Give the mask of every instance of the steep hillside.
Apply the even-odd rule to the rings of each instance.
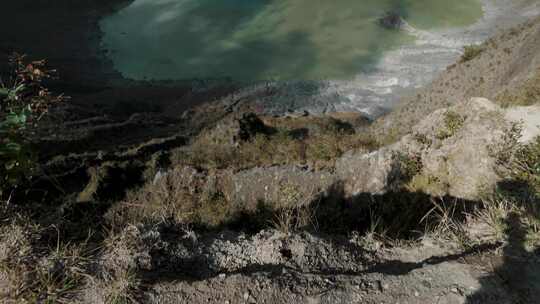
[[[521,104],[534,103],[540,95],[540,18],[536,18],[518,27],[507,30],[487,41],[480,46],[479,53],[471,58],[464,57],[460,62],[450,66],[430,85],[411,96],[403,99],[398,107],[390,113],[375,123],[372,129],[376,135],[390,142],[409,132],[410,128],[434,110],[474,97],[483,97],[501,102],[521,100]],[[529,98],[518,98],[523,94],[530,94]],[[529,89],[530,93],[524,92]]]

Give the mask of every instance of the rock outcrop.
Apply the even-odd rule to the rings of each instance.
[[[352,150],[337,159],[333,170],[315,170],[306,166],[284,166],[258,167],[239,171],[220,174],[220,190],[230,202],[235,202],[239,210],[255,210],[260,202],[278,203],[283,200],[283,195],[294,195],[284,193],[284,188],[294,189],[306,204],[322,195],[331,193],[333,185],[342,185],[345,197],[350,199],[363,194],[378,195],[398,191],[420,192],[435,196],[449,196],[471,200],[476,200],[493,189],[502,178],[498,172],[500,153],[510,143],[504,142],[514,125],[520,125],[522,133],[521,140],[522,144],[540,135],[540,106],[503,108],[495,103],[484,98],[472,98],[435,111],[411,128],[409,133],[393,144],[368,152],[361,150]]]
[[[220,190],[230,202],[235,202],[239,210],[255,210],[260,202],[278,203],[283,200],[284,188],[293,188],[306,204],[322,195],[331,193],[333,185],[340,185],[346,198],[350,199],[363,194],[378,195],[398,191],[420,192],[435,196],[449,196],[470,200],[476,200],[493,189],[502,178],[498,172],[500,155],[510,143],[504,142],[515,124],[521,126],[521,142],[525,143],[540,134],[540,106],[533,106],[504,108],[485,98],[472,98],[435,111],[411,128],[409,133],[393,144],[383,147],[371,152],[352,150],[337,159],[333,170],[315,170],[306,166],[284,166],[258,167],[220,175]]]
[[[534,106],[505,109],[484,98],[473,98],[450,107],[435,111],[412,128],[410,133],[394,144],[368,154],[359,154],[349,153],[338,160],[336,167],[337,178],[345,184],[345,191],[348,196],[354,196],[362,193],[379,194],[391,191],[401,184],[409,186],[411,191],[419,191],[438,196],[448,195],[466,199],[477,199],[486,191],[490,191],[501,178],[496,172],[498,155],[504,146],[505,134],[511,132],[512,124],[522,124],[522,143],[540,135],[540,106]]]
[[[399,165],[394,150],[390,147],[386,147],[367,154],[350,152],[346,154],[337,161],[336,166],[336,170],[337,178],[343,183],[345,196],[350,197],[366,193],[371,194],[382,194],[391,190],[396,187],[399,179]]]

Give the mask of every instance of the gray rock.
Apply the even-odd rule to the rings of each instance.
[[[395,152],[390,148],[387,147],[370,153],[359,153],[351,152],[347,153],[336,162],[336,173],[337,177],[342,183],[344,187],[344,193],[348,198],[363,193],[380,194],[384,193],[392,189],[399,174],[399,166],[394,155]]]
[[[325,171],[314,171],[304,167],[292,166],[278,166],[267,168],[255,168],[248,170],[239,172],[229,177],[225,177],[226,180],[223,191],[228,200],[240,205],[242,210],[255,210],[259,202],[272,203],[277,203],[288,199],[284,196],[292,195],[301,198],[302,202],[309,203],[334,183],[335,177],[331,172]]]
[[[419,191],[438,196],[445,195],[474,200],[492,189],[501,178],[497,172],[497,150],[502,146],[503,136],[509,129],[512,123],[521,122],[524,126],[522,143],[540,135],[540,129],[536,123],[538,116],[530,113],[540,113],[538,106],[527,107],[523,109],[503,109],[485,98],[473,98],[466,101],[458,103],[451,107],[438,110],[429,115],[412,128],[411,132],[396,143],[367,154],[363,153],[349,152],[339,159],[336,164],[336,176],[344,185],[346,196],[353,196],[361,193],[382,194],[404,185],[411,191]],[[420,158],[421,164],[420,172],[416,172],[409,182],[402,177],[407,174],[400,163],[400,159],[395,157],[396,153]]]

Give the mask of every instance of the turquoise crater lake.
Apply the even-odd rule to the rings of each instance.
[[[118,71],[126,78],[144,80],[231,79],[235,81],[349,79],[372,68],[385,52],[415,41],[408,32],[383,29],[376,22],[379,17],[390,11],[399,12],[411,27],[424,30],[466,26],[472,24],[482,16],[482,7],[479,0],[450,1],[446,0],[212,0],[135,0],[131,5],[102,20],[100,25],[103,32],[102,46]]]

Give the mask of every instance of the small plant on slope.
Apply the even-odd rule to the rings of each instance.
[[[485,51],[485,47],[482,45],[470,45],[464,47],[464,52],[460,60],[461,63],[467,62],[477,57]]]
[[[0,197],[11,189],[17,187],[24,177],[30,175],[34,164],[28,138],[30,128],[35,127],[43,114],[47,112],[49,106],[62,100],[64,96],[53,96],[42,84],[43,80],[49,78],[54,71],[45,69],[45,61],[36,61],[28,62],[23,55],[15,54],[10,58],[10,63],[13,69],[13,73],[9,78],[0,81]]]
[[[466,118],[458,113],[451,111],[447,111],[444,115],[444,127],[438,132],[436,136],[439,140],[443,140],[451,137],[455,135],[461,128],[465,122]]]

